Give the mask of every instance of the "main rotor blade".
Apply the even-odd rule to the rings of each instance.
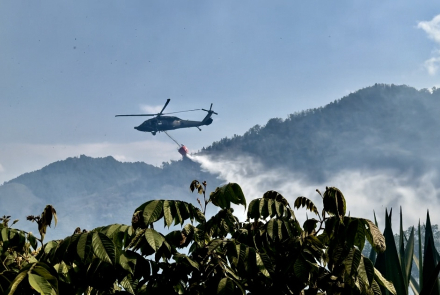
[[[127,115],[115,115],[115,117],[128,116],[155,116],[158,114],[131,114]]]
[[[164,106],[162,110],[158,113],[158,116],[162,115],[162,114],[164,110],[167,106],[170,101],[170,99],[167,99],[167,101]]]
[[[163,113],[163,115],[172,114],[176,113],[187,112],[200,110],[202,109],[194,109],[192,110],[178,111],[177,112]]]

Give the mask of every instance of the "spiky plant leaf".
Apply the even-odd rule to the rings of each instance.
[[[376,260],[375,267],[383,276],[385,278],[393,283],[396,291],[400,295],[400,294],[404,295],[408,293],[408,288],[405,282],[405,276],[402,272],[402,268],[401,267],[397,249],[394,240],[394,235],[392,231],[391,222],[391,210],[389,216],[386,209],[386,223],[384,233],[385,240],[387,245],[387,250],[382,253],[379,253]]]
[[[408,283],[409,284],[411,276],[412,264],[412,259],[414,255],[414,227],[412,227],[410,235],[408,240],[407,245],[404,251],[404,265],[403,263],[404,269],[403,267],[404,275],[406,276]]]

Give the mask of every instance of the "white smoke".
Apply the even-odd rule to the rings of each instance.
[[[414,179],[409,175],[400,175],[393,171],[345,171],[327,176],[325,183],[313,183],[307,180],[299,173],[294,173],[285,169],[267,169],[256,159],[249,157],[238,157],[234,159],[215,159],[205,156],[190,156],[193,160],[201,164],[202,169],[214,174],[218,174],[219,178],[227,182],[235,182],[240,185],[249,204],[252,199],[262,197],[267,190],[275,190],[283,195],[292,206],[297,196],[304,196],[313,201],[320,212],[322,208],[322,198],[315,190],[319,189],[323,194],[326,186],[333,186],[339,188],[344,194],[350,215],[374,220],[373,210],[376,214],[379,226],[383,230],[385,208],[393,208],[393,227],[396,232],[399,225],[399,205],[403,209],[403,225],[405,229],[418,223],[419,219],[424,223],[427,209],[431,212],[431,222],[437,224],[439,219],[435,214],[440,208],[440,189],[433,184],[437,174],[433,171]],[[303,208],[294,212],[301,223],[305,220],[306,212]],[[245,220],[245,214],[241,208],[235,211],[240,220]],[[308,217],[315,217],[313,213],[307,211]]]

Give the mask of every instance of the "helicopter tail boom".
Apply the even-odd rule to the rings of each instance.
[[[212,117],[211,119],[212,114],[214,114],[218,115],[219,114],[212,110],[212,108],[213,104],[211,103],[210,109],[209,110],[203,109],[201,110],[208,112],[208,113],[204,119],[202,121],[203,124],[206,125],[210,125],[213,121]]]

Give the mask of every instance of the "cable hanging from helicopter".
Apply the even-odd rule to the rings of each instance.
[[[185,145],[181,144],[180,144],[172,137],[167,133],[169,132],[163,131],[167,136],[177,144],[179,148],[178,151],[183,157],[187,157],[189,152],[189,151]]]

